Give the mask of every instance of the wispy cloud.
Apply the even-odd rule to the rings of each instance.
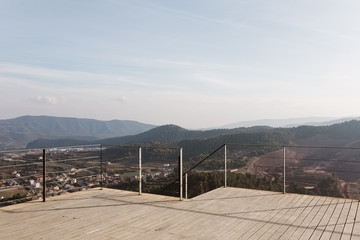
[[[230,71],[234,72],[253,71],[254,67],[233,64],[211,63],[205,63],[189,61],[166,59],[131,59],[130,62],[137,66],[145,66],[150,68],[159,67],[166,69],[177,68],[181,68],[181,73],[176,75],[165,72],[150,74],[137,73],[137,76],[125,77],[114,74],[110,74],[94,73],[78,71],[60,70],[40,67],[27,65],[21,65],[9,63],[0,63],[0,78],[9,85],[25,86],[30,89],[40,88],[42,89],[47,88],[67,89],[73,91],[88,91],[92,89],[112,91],[117,88],[124,90],[129,89],[135,90],[146,89],[165,91],[173,90],[182,91],[193,87],[182,83],[194,80],[199,80],[199,82],[211,83],[229,87],[233,84],[237,85],[237,82],[228,82],[221,79],[216,79],[212,72],[216,73]],[[199,72],[209,72],[208,76],[201,76]],[[127,102],[126,97],[122,97],[120,102]]]
[[[153,59],[149,62],[152,62],[156,64],[174,66],[180,66],[184,67],[195,68],[222,69],[238,69],[236,70],[252,69],[252,66],[248,65],[244,65],[228,64],[199,62],[185,61],[181,61],[166,59]]]
[[[52,104],[52,105],[60,103],[59,102],[59,101],[56,97],[42,96],[32,96],[34,97],[30,97],[30,100],[37,103],[44,104]]]
[[[138,2],[137,5],[141,7],[146,7],[146,10],[170,15],[172,17],[176,17],[185,19],[189,19],[203,22],[211,24],[216,24],[225,25],[238,28],[245,29],[255,29],[255,27],[251,25],[244,21],[235,21],[231,19],[227,18],[218,18],[210,17],[189,11],[186,11],[172,8],[162,5],[147,1],[132,1],[134,2]]]
[[[271,79],[271,81],[266,79],[258,78],[251,77],[250,75],[238,76],[231,76],[229,77],[225,76],[221,77],[218,75],[204,72],[206,73],[197,73],[192,76],[193,80],[201,82],[202,84],[211,86],[215,89],[242,90],[254,90],[259,91],[265,88],[269,90],[277,88],[283,86],[289,87],[293,85],[293,83],[290,83],[284,80],[280,80]]]
[[[122,103],[127,103],[129,100],[129,98],[125,96],[121,96],[118,98],[112,99],[115,101]]]
[[[77,86],[81,85],[85,87],[91,86],[90,87],[96,86],[106,88],[110,86],[119,86],[120,84],[124,84],[133,86],[154,87],[161,87],[161,86],[147,81],[143,81],[129,77],[125,77],[117,75],[95,73],[79,71],[59,70],[40,67],[35,66],[23,65],[8,63],[0,63],[0,72],[4,75],[25,80],[31,82],[40,82],[45,84],[56,85],[61,88],[61,87],[66,88],[70,85],[73,86]]]
[[[14,64],[8,63],[0,63],[0,73],[5,73],[9,74],[20,75],[39,78],[43,79],[56,80],[72,81],[73,83],[77,82],[100,81],[126,81],[131,82],[124,78],[117,76],[113,76],[104,74],[100,74],[87,72],[78,71],[60,70],[46,68],[34,66]]]

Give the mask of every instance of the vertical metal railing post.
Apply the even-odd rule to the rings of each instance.
[[[184,200],[183,199],[183,168],[182,164],[183,160],[183,150],[184,149],[180,148],[179,157],[179,193],[180,201]]]
[[[103,177],[104,179],[103,174],[103,147],[101,143],[100,148],[100,178],[101,176],[100,183],[100,187],[102,188],[100,188],[102,191],[103,187]]]
[[[285,195],[286,191],[286,149],[284,145],[283,147],[283,192]]]
[[[226,189],[227,185],[227,147],[225,143],[224,148],[224,186]]]
[[[46,151],[47,150],[43,149],[43,190],[42,188],[43,202],[47,201],[46,200]]]
[[[138,156],[139,172],[139,195],[143,194],[142,193],[142,152],[141,145],[138,150]]]
[[[188,199],[188,173],[185,173],[185,199]]]

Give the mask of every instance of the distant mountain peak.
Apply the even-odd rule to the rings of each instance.
[[[247,127],[259,126],[280,127],[295,127],[304,125],[315,126],[325,126],[348,121],[360,119],[359,117],[340,118],[330,117],[306,117],[302,118],[297,118],[275,119],[265,119],[250,121],[245,121],[229,124],[220,127],[222,128],[226,128],[230,129],[232,128]]]

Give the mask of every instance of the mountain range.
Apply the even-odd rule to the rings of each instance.
[[[122,120],[102,121],[91,119],[70,118],[62,117],[40,116],[24,116],[6,120],[0,120],[0,149],[7,149],[24,148],[30,142],[40,138],[54,139],[65,138],[69,139],[84,140],[88,141],[92,140],[138,134],[149,130],[155,127],[154,125],[146,124],[134,121]]]
[[[261,126],[278,127],[292,127],[305,126],[303,125],[310,126],[327,126],[348,121],[355,120],[360,120],[360,117],[337,118],[331,117],[309,117],[305,118],[299,118],[277,119],[264,119],[252,121],[243,121],[235,123],[224,125],[219,128],[230,128],[228,129],[243,127]]]
[[[202,131],[188,130],[175,125],[166,125],[154,128],[148,131],[135,135],[101,139],[96,140],[64,139],[38,139],[29,143],[26,147],[30,148],[55,147],[76,145],[99,144],[108,145],[131,144],[158,144],[181,147],[185,147],[189,150],[194,151],[200,150],[206,152],[225,143],[258,144],[285,145],[302,140],[306,144],[303,139],[310,139],[316,136],[322,136],[317,138],[323,141],[311,142],[311,144],[322,145],[336,145],[339,141],[343,146],[355,140],[360,140],[360,121],[352,120],[352,121],[326,126],[303,126],[288,128],[274,128],[263,126],[244,128],[226,129],[206,130]],[[333,138],[333,141],[328,140]]]
[[[213,129],[207,130],[188,130],[175,125],[156,126],[133,121],[123,121],[119,120],[105,121],[90,119],[69,118],[44,116],[24,116],[13,119],[5,120],[0,120],[0,149],[12,149],[28,147],[31,148],[55,146],[64,146],[90,144],[142,144],[147,143],[170,144],[174,144],[191,139],[200,139],[204,140],[217,138],[225,140],[237,134],[247,135],[266,134],[277,132],[289,132],[291,130],[292,134],[303,134],[309,131],[315,133],[319,131],[323,131],[324,127],[296,127],[288,123],[298,122],[302,119],[282,120],[283,124],[287,123],[286,128],[276,128],[264,125],[272,122],[282,122],[279,120],[262,120],[250,122],[242,122],[251,125],[263,125],[263,126],[242,127]],[[323,122],[316,122],[307,125],[333,125],[334,123],[343,122],[349,119],[336,119]],[[317,120],[313,118],[305,118],[301,121]],[[294,131],[294,129],[304,129],[301,131]]]
[[[31,142],[26,146],[29,148],[49,147],[79,145],[100,144],[107,145],[130,144],[159,144],[175,146],[180,141],[191,139],[200,139],[204,140],[218,137],[223,135],[240,133],[244,133],[267,132],[272,130],[272,128],[264,126],[254,127],[248,128],[226,129],[202,130],[188,130],[175,125],[163,125],[142,133],[135,135],[94,140],[85,140],[64,138],[54,139],[43,139],[41,138]]]
[[[105,161],[133,166],[137,165],[137,148],[133,146],[124,147],[124,145],[149,145],[153,147],[144,148],[143,153],[145,162],[150,168],[153,164],[176,163],[178,155],[177,151],[153,146],[166,146],[184,148],[183,157],[185,168],[192,167],[205,157],[223,144],[227,144],[227,149],[229,169],[238,170],[254,175],[262,179],[266,177],[277,180],[281,176],[283,169],[283,151],[281,146],[288,145],[286,152],[288,179],[302,186],[312,187],[321,185],[323,180],[334,181],[340,184],[339,192],[348,198],[356,198],[351,194],[360,191],[358,176],[360,169],[358,163],[360,144],[360,121],[354,120],[322,126],[303,126],[280,128],[265,126],[241,127],[230,129],[188,130],[175,125],[152,126],[130,121],[116,121],[100,122],[95,120],[46,117],[32,117],[28,116],[5,122],[0,120],[1,138],[4,147],[9,145],[4,136],[4,129],[13,142],[18,144],[17,138],[22,140],[23,144],[29,148],[41,148],[62,147],[78,145],[103,144],[105,148],[101,155]],[[219,151],[208,160],[202,163],[201,168],[206,170],[223,169],[223,151]],[[126,131],[134,133],[123,136],[118,135],[127,133]],[[318,146],[333,146],[325,148],[318,148]]]

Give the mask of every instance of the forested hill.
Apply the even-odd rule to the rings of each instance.
[[[295,128],[291,129],[294,131],[296,139],[303,138],[307,138],[312,137],[319,134],[325,135],[329,137],[337,139],[342,138],[346,139],[355,138],[360,138],[360,121],[356,120],[352,120],[347,122],[325,126],[316,127],[312,126],[302,126]]]
[[[132,144],[155,143],[166,144],[170,143],[174,143],[185,139],[198,138],[205,138],[217,136],[226,133],[230,131],[223,129],[218,130],[200,131],[190,131],[175,125],[165,125],[150,130],[146,132],[137,135],[114,138],[109,139],[105,139],[100,142],[103,144],[117,144],[121,143]]]
[[[213,137],[230,132],[230,130],[222,129],[218,130],[200,131],[192,131],[173,125],[164,125],[136,135],[132,135],[120,137],[109,138],[100,140],[92,141],[82,141],[82,145],[83,144],[108,144],[112,145],[123,144],[140,144],[149,143],[170,144],[174,144],[180,141],[185,139],[200,138],[204,138]],[[69,143],[75,143],[79,144],[81,141],[72,141],[69,139],[38,139],[28,144],[28,148],[44,147],[51,146],[69,146]]]
[[[169,144],[175,144],[182,140],[189,139],[204,139],[211,138],[227,134],[241,132],[250,132],[267,131],[272,128],[264,127],[238,128],[236,129],[216,129],[212,130],[200,131],[188,130],[175,125],[165,125],[150,130],[146,132],[133,136],[128,136],[108,139],[104,139],[100,141],[103,144],[142,144],[146,143]]]
[[[252,127],[248,128],[226,129],[220,129],[201,131],[187,130],[178,126],[174,125],[165,125],[150,130],[146,132],[136,135],[112,138],[90,141],[83,140],[82,144],[106,144],[112,145],[123,144],[164,144],[168,145],[177,146],[178,142],[188,139],[205,139],[217,137],[223,135],[244,132],[250,133],[255,132],[271,132],[273,128],[265,127]],[[74,143],[81,144],[79,140],[73,141],[69,139],[38,139],[28,144],[28,148],[48,147],[61,146],[70,146],[70,143]]]
[[[327,126],[316,127],[308,126],[304,126],[292,128],[281,128],[259,127],[228,129],[222,129],[202,131],[192,131],[173,125],[166,125],[158,127],[137,135],[113,138],[91,141],[79,141],[81,140],[72,141],[69,139],[57,139],[53,140],[47,139],[39,139],[29,144],[29,148],[56,146],[68,146],[74,144],[110,144],[114,145],[119,144],[143,144],[147,143],[158,144],[165,144],[189,148],[200,148],[200,146],[205,146],[209,149],[213,149],[224,143],[257,144],[268,144],[279,145],[288,144],[295,141],[307,139],[316,136],[325,136],[330,139],[342,139],[342,144],[353,139],[360,139],[360,121],[353,121]],[[327,145],[326,143],[320,144],[318,145]]]
[[[91,140],[137,134],[154,128],[155,126],[134,121],[120,120],[102,121],[91,119],[68,118],[64,117],[38,116],[25,116],[6,120],[0,120],[0,149],[9,149],[25,147],[29,142],[41,138],[46,138],[51,139],[62,138],[82,140]]]
[[[223,144],[229,144],[233,143],[238,144],[273,145],[277,145],[279,146],[292,144],[325,146],[330,145],[336,145],[356,147],[360,147],[360,121],[353,120],[352,121],[326,126],[315,127],[311,126],[303,126],[291,128],[281,128],[259,129],[256,131],[241,132],[241,131],[228,133],[217,137],[206,139],[188,139],[178,142],[178,146],[187,150],[186,152],[192,155],[198,155],[202,153],[209,153],[211,152]]]
[[[251,132],[244,132],[229,134],[207,139],[191,139],[180,141],[177,145],[187,150],[184,153],[184,157],[189,158],[195,156],[199,156],[205,153],[209,153],[213,151],[223,144],[241,144],[245,145],[249,144],[260,145],[276,145],[281,146],[290,144],[294,137],[293,132],[286,129],[273,129],[273,131]]]

